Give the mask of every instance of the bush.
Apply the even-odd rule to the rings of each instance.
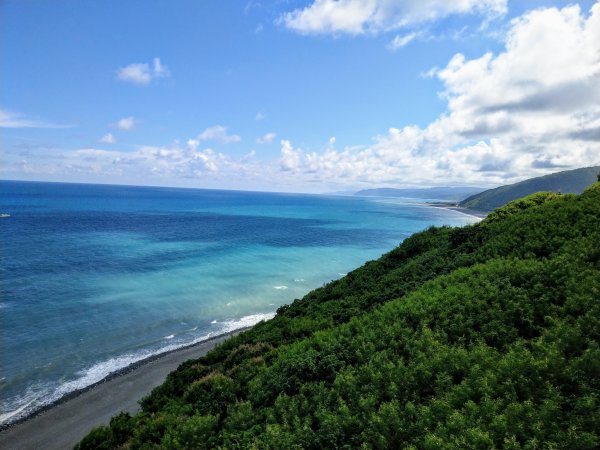
[[[599,448],[600,444],[600,242],[600,182],[579,195],[537,194],[506,205],[478,224],[462,228],[432,228],[411,237],[393,251],[279,310],[275,318],[227,341],[201,359],[184,364],[142,402],[143,412],[132,418],[121,414],[108,427],[94,429],[77,448],[278,448],[295,449],[346,448]]]

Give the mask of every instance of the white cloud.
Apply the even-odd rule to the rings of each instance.
[[[123,131],[132,131],[138,122],[133,116],[129,116],[121,119],[114,124],[117,128]]]
[[[270,132],[256,139],[256,143],[259,144],[263,144],[272,143],[275,137],[276,137],[276,133],[272,132]]]
[[[540,9],[529,12],[513,21],[506,36],[505,47],[499,54],[488,53],[472,59],[458,53],[443,67],[429,73],[443,84],[441,96],[447,103],[446,111],[426,126],[409,125],[394,127],[375,137],[370,145],[336,148],[336,139],[330,139],[319,152],[296,147],[288,140],[281,140],[280,156],[269,162],[256,156],[254,151],[238,159],[203,146],[207,141],[238,142],[239,136],[228,134],[225,126],[213,126],[183,144],[175,143],[169,146],[146,146],[133,151],[87,149],[53,151],[49,149],[23,157],[19,151],[6,151],[1,169],[4,173],[53,174],[71,173],[94,174],[114,175],[113,180],[136,180],[179,184],[181,180],[202,181],[202,186],[239,187],[272,187],[273,180],[278,180],[277,189],[313,190],[318,188],[396,185],[501,184],[564,169],[600,164],[600,3],[596,3],[590,13],[584,13],[576,6]]]
[[[135,84],[142,85],[148,85],[152,79],[152,75],[148,64],[137,63],[133,63],[125,67],[118,69],[117,73],[117,77],[119,80],[131,82]]]
[[[51,129],[70,128],[73,126],[69,125],[62,125],[50,123],[42,121],[38,121],[25,118],[20,114],[15,113],[0,109],[0,128],[47,128]]]
[[[168,68],[161,63],[160,58],[154,58],[152,65],[145,63],[133,63],[121,68],[117,69],[117,79],[138,85],[143,86],[149,85],[154,80],[170,76],[170,72]]]
[[[314,177],[339,183],[392,184],[469,183],[500,184],[563,169],[600,163],[600,31],[600,3],[596,3],[587,17],[575,6],[534,10],[513,21],[507,37],[505,50],[496,56],[490,53],[471,60],[460,54],[454,56],[444,68],[431,73],[444,83],[443,97],[448,103],[447,111],[426,127],[410,126],[389,129],[386,134],[377,136],[371,146],[336,151],[331,144],[321,152],[306,153],[294,148],[289,141],[282,141],[281,169],[295,173],[298,180]]]
[[[266,117],[266,116],[262,111],[258,111],[255,116],[255,120],[257,121],[261,121],[265,119]]]
[[[107,133],[99,139],[100,144],[101,143],[108,144],[114,144],[117,142],[116,139],[112,133]]]
[[[215,141],[220,142],[225,144],[229,143],[233,143],[241,141],[241,137],[237,135],[227,135],[227,127],[216,125],[211,127],[207,128],[201,133],[197,136],[199,141]]]
[[[93,148],[83,148],[75,150],[68,150],[48,149],[34,160],[28,161],[28,165],[30,172],[81,174],[125,175],[133,178],[146,179],[150,176],[175,178],[180,177],[192,177],[210,174],[226,173],[233,178],[232,172],[240,170],[239,165],[236,161],[222,154],[211,149],[200,150],[188,145],[182,146],[176,142],[169,146],[143,146],[134,151],[108,150]]]
[[[417,32],[413,32],[402,36],[397,34],[392,41],[388,44],[388,48],[393,51],[397,50],[407,45],[414,40],[417,36]]]
[[[302,164],[303,152],[299,150],[293,148],[289,140],[281,140],[281,153],[280,166],[282,170],[287,171],[293,171],[299,168]]]
[[[288,28],[303,34],[353,34],[376,33],[432,22],[454,14],[478,13],[488,17],[502,15],[507,11],[507,0],[461,0],[453,1],[431,0],[315,0],[312,4],[302,9],[298,9],[284,14],[279,20]]]

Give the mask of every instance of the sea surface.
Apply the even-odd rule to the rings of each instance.
[[[11,215],[0,220],[0,424],[8,424],[71,392],[99,381],[111,373],[144,358],[271,318],[277,308],[389,251],[409,235],[432,225],[461,225],[479,220],[455,211],[419,205],[415,200],[123,186],[0,181],[0,213]]]

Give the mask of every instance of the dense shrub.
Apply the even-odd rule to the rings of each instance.
[[[185,363],[142,402],[143,411],[134,417],[120,415],[107,427],[96,428],[79,444],[79,448],[252,448],[269,449],[374,448],[453,449],[476,448],[562,448],[575,449],[600,448],[600,182],[579,196],[538,194],[507,205],[478,224],[461,228],[433,228],[408,238],[397,249],[279,310],[275,318],[225,342],[202,359]]]

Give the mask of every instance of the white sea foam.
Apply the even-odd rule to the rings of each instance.
[[[35,410],[52,403],[58,400],[64,396],[74,391],[85,388],[103,379],[111,373],[124,368],[136,362],[151,356],[151,352],[147,351],[136,354],[131,354],[109,359],[109,360],[96,364],[77,373],[78,377],[70,381],[64,383],[57,386],[53,384],[43,384],[32,386],[27,394],[13,402],[18,407],[0,416],[0,423],[9,422],[24,416]],[[9,409],[3,406],[3,410]]]
[[[165,339],[169,340],[174,338],[175,336],[174,334],[170,334],[172,335],[164,336],[163,339]]]
[[[215,320],[213,320],[212,319],[211,324],[216,324],[217,322],[216,318]]]
[[[0,414],[0,424],[2,424],[8,421],[12,418],[18,416],[30,406],[36,399],[37,398],[34,398],[31,400],[14,410],[9,412]]]
[[[306,280],[302,278],[299,278],[292,280],[297,283],[303,282]]]
[[[342,277],[347,275],[347,273],[338,273],[338,275],[342,276]]]
[[[277,286],[273,286],[274,289],[279,290],[284,290],[288,289],[288,286],[283,285],[279,285]]]
[[[261,314],[256,314],[245,316],[241,318],[222,322],[223,326],[223,332],[230,332],[238,329],[252,326],[264,320],[268,320],[272,319],[275,315],[275,313],[263,313]]]
[[[179,348],[205,341],[214,335],[209,333],[187,342],[178,342],[164,346],[154,351],[146,350],[109,359],[77,372],[78,377],[73,380],[64,383],[58,386],[46,385],[38,385],[24,396],[14,401],[16,408],[0,414],[0,424],[10,422],[26,415],[35,410],[52,403],[72,392],[85,388],[102,380],[111,374],[152,356],[175,350]],[[1,409],[5,411],[11,407],[6,402]],[[237,329],[232,325],[231,330]],[[237,328],[244,327],[241,324]]]
[[[219,334],[231,332],[238,329],[252,326],[263,320],[268,320],[274,317],[276,313],[262,313],[245,316],[236,319],[220,322],[215,321],[211,323],[218,323],[222,326],[218,333],[209,333],[187,342],[178,342],[164,346],[155,351],[147,350],[108,359],[78,372],[76,379],[64,383],[55,388],[48,385],[38,386],[25,396],[20,398],[15,403],[20,405],[14,409],[0,415],[0,423],[10,422],[26,415],[33,411],[58,400],[69,393],[85,388],[102,380],[111,374],[149,357],[199,343]],[[168,335],[164,339],[171,339],[175,335]],[[2,409],[9,409],[3,404]]]

